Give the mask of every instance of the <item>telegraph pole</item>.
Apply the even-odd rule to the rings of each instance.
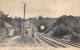
[[[25,22],[24,24],[25,20],[25,16],[26,8],[26,3],[24,3],[24,11],[23,22],[23,31],[22,35],[24,38],[25,28]]]

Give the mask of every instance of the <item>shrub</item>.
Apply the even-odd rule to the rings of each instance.
[[[64,15],[62,16],[59,18],[58,18],[56,22],[52,24],[53,30],[52,28],[53,32],[52,34],[51,32],[51,36],[54,37],[62,38],[66,35],[71,34],[69,35],[73,35],[75,36],[71,36],[71,41],[75,42],[80,43],[80,36],[77,35],[80,35],[80,20],[79,22],[80,18],[79,17],[75,17],[71,15],[69,16]],[[56,28],[56,29],[55,30],[55,28]]]
[[[43,17],[41,16],[39,16],[39,18],[41,21]]]
[[[76,43],[80,43],[80,37],[78,36],[72,36],[71,39],[71,41]]]
[[[62,38],[66,35],[71,34],[71,33],[68,29],[67,30],[65,26],[61,25],[59,26],[55,26],[58,27],[54,30],[52,31],[55,32],[51,34],[53,35],[51,36],[56,37]]]

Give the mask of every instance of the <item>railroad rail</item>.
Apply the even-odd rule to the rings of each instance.
[[[57,43],[55,40],[55,42],[45,37],[40,34],[36,34],[38,37],[50,45],[56,48],[60,47],[64,48],[68,47],[66,45]]]
[[[62,40],[56,39],[54,37],[54,40],[67,44],[75,47],[80,48],[80,44],[72,42]]]
[[[80,45],[72,43],[73,42],[68,42],[63,40],[55,39],[56,38],[52,39],[40,34],[39,32],[38,34],[36,34],[38,37],[50,45],[56,48],[62,47],[63,48],[71,47],[75,47],[80,48]]]
[[[53,38],[54,40],[67,44],[75,47],[80,48],[80,44],[78,43],[76,43],[68,41],[57,39],[58,38]],[[45,36],[49,38],[51,38],[45,35],[43,36]]]

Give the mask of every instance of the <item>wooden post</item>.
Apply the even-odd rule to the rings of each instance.
[[[24,38],[25,28],[25,23],[24,25],[25,19],[25,15],[26,3],[24,3],[24,12],[23,23],[23,31],[22,35]]]

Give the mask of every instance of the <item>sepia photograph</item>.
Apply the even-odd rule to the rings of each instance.
[[[80,49],[80,0],[0,0],[0,50],[80,50],[79,47]]]

